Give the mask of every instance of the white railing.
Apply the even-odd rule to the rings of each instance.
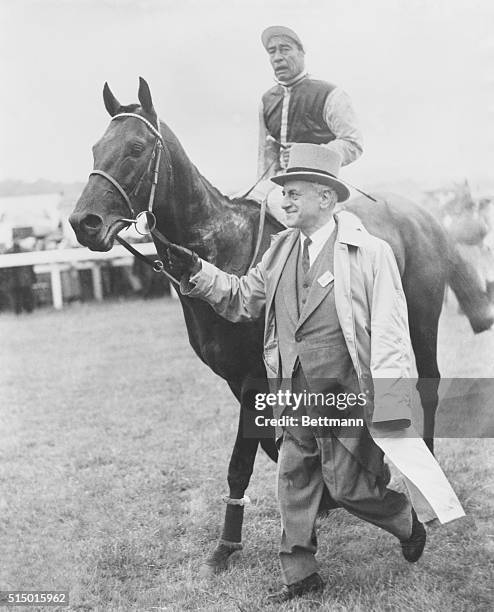
[[[42,264],[66,263],[88,261],[101,261],[110,260],[118,258],[126,258],[130,263],[132,260],[132,256],[122,245],[115,245],[110,251],[104,252],[91,251],[85,248],[55,249],[19,253],[5,254],[0,254],[0,268]],[[157,253],[154,244],[150,242],[135,245],[138,250],[145,255],[152,255]]]
[[[101,301],[103,297],[100,263],[111,261],[113,266],[132,265],[133,257],[122,245],[116,245],[109,252],[94,252],[84,248],[58,249],[7,254],[0,254],[0,268],[6,268],[33,265],[36,273],[49,272],[51,279],[51,289],[54,308],[59,309],[63,308],[63,298],[61,278],[61,271],[73,267],[80,269],[92,269],[93,290],[95,299]],[[142,254],[150,256],[156,255],[156,250],[153,243],[139,243],[134,245]],[[171,289],[172,296],[176,296],[172,287]]]

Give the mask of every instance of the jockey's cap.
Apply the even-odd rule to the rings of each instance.
[[[291,29],[287,27],[283,26],[270,26],[263,31],[261,35],[261,39],[262,43],[266,50],[267,50],[270,39],[274,36],[285,36],[293,40],[303,51],[304,49],[303,45],[298,35]]]

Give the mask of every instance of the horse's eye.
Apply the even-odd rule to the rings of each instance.
[[[135,143],[132,143],[130,151],[131,155],[138,157],[144,150],[144,146],[143,144],[138,142],[133,142]]]

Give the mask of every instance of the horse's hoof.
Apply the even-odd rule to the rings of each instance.
[[[232,554],[242,549],[242,544],[224,541],[220,541],[213,552],[201,566],[199,572],[199,576],[202,578],[209,578],[216,574],[223,572],[228,568],[228,560]]]
[[[479,320],[479,319],[472,321],[471,324],[472,329],[475,334],[478,334],[491,329],[494,322],[494,318],[489,317]]]
[[[470,322],[471,326],[475,334],[481,333],[490,329],[494,322],[494,306],[491,302],[483,315],[484,316],[478,316],[473,318]]]

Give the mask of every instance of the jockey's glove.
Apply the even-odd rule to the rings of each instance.
[[[201,261],[196,253],[186,248],[176,244],[170,243],[167,247],[163,261],[166,269],[172,276],[178,280],[182,279],[184,276],[188,279],[201,270]]]

